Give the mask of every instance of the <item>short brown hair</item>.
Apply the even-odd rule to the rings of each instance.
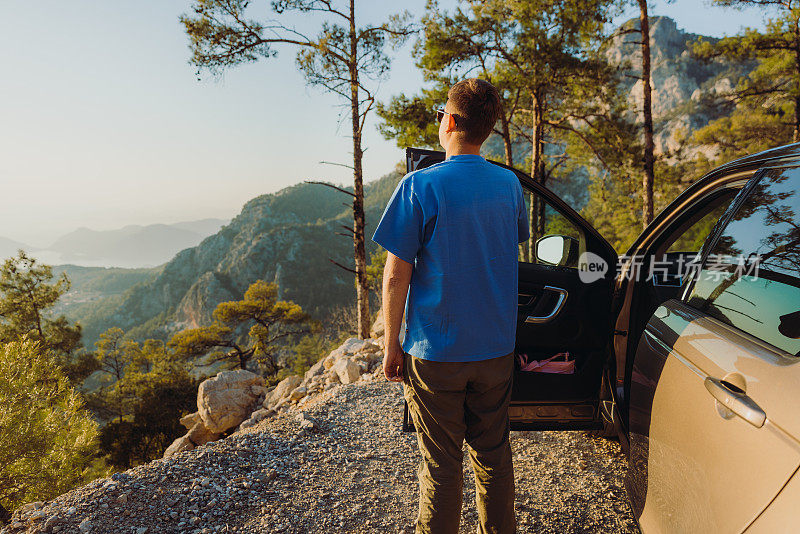
[[[456,116],[457,130],[464,132],[464,138],[467,142],[480,145],[488,138],[501,112],[501,105],[499,93],[495,87],[487,81],[475,78],[470,78],[461,81],[452,86],[448,92],[448,99],[453,107],[453,111]]]

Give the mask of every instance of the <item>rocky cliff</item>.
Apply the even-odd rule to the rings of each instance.
[[[718,117],[714,112],[699,105],[704,96],[711,96],[728,91],[735,86],[737,78],[753,69],[754,64],[749,62],[733,62],[722,60],[706,62],[693,57],[690,44],[702,36],[681,30],[673,19],[666,17],[651,17],[650,24],[652,105],[656,132],[656,149],[660,153],[678,149],[681,138]],[[642,82],[634,77],[640,73],[641,59],[640,34],[628,32],[639,27],[638,19],[632,19],[621,26],[605,52],[608,61],[622,67],[624,71],[623,89],[633,109],[640,110],[643,103]],[[707,41],[716,42],[716,38],[704,36]],[[637,113],[636,120],[641,121],[641,113]]]

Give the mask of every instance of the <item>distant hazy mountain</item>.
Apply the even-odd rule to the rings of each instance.
[[[174,331],[210,322],[212,312],[219,302],[238,299],[252,282],[260,279],[278,283],[280,298],[294,301],[319,318],[334,307],[350,304],[355,294],[353,275],[332,264],[329,258],[344,265],[352,265],[353,241],[338,234],[344,225],[352,225],[352,211],[343,205],[349,198],[330,188],[313,184],[298,184],[275,193],[257,197],[246,204],[239,215],[217,233],[205,239],[196,247],[183,250],[162,268],[148,272],[122,273],[126,282],[138,279],[138,283],[122,294],[106,299],[91,300],[82,298],[84,305],[64,311],[70,319],[79,321],[84,326],[85,342],[91,344],[103,330],[112,326],[121,327],[136,338],[166,338]],[[401,175],[395,172],[365,185],[365,205],[368,239]],[[377,247],[367,239],[367,254]]]
[[[100,231],[82,228],[61,237],[44,252],[39,254],[48,263],[67,263],[89,265],[100,265],[122,267],[150,267],[165,263],[182,250],[198,245],[204,238],[217,232],[227,221],[219,219],[205,219],[197,221],[176,223],[177,224],[131,225],[118,230]]]
[[[0,261],[17,255],[18,250],[22,249],[28,252],[35,249],[25,244],[6,238],[0,237]]]

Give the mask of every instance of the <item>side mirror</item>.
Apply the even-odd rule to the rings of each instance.
[[[535,255],[538,261],[546,264],[560,266],[577,266],[579,243],[575,238],[559,235],[548,235],[537,240],[535,244]]]

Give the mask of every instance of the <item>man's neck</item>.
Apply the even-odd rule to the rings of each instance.
[[[446,157],[458,155],[480,155],[480,146],[463,144],[461,145],[448,147],[446,151]]]

